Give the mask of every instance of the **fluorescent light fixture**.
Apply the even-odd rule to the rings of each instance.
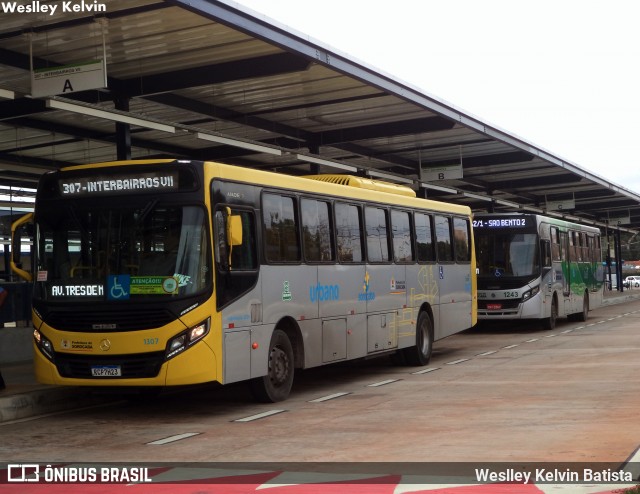
[[[479,195],[467,192],[463,192],[463,196],[472,198],[489,202],[493,201],[492,200],[490,197],[486,196]]]
[[[22,203],[17,203],[13,201],[8,201],[0,199],[0,210],[7,209],[12,210],[16,212],[33,212],[34,208],[33,204],[21,202]]]
[[[15,99],[15,94],[13,91],[2,89],[0,89],[0,98],[9,99]]]
[[[428,189],[434,190],[451,194],[458,194],[458,190],[441,186],[434,185],[429,183],[421,182],[420,181],[420,185],[425,188]]]
[[[116,112],[99,109],[93,107],[69,103],[63,101],[52,99],[47,99],[46,104],[47,108],[58,109],[109,120],[138,126],[171,133],[176,133],[176,127],[138,117],[130,116],[130,114]]]
[[[413,184],[415,182],[411,179],[409,179],[402,177],[369,170],[368,173],[371,177],[375,177],[382,178],[387,180],[391,180],[409,184]]]
[[[340,163],[329,160],[314,157],[301,154],[296,154],[296,158],[302,161],[332,167],[346,171],[353,172],[353,173],[357,172],[357,168],[349,165],[345,165]]]
[[[249,150],[280,156],[282,155],[282,150],[262,145],[217,135],[200,132],[196,132],[196,138],[210,141],[233,146]]]
[[[510,207],[515,208],[517,209],[521,207],[519,204],[503,200],[497,199],[495,199],[495,202],[498,204]]]

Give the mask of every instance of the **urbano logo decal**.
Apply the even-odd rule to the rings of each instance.
[[[311,286],[309,290],[309,294],[311,302],[321,301],[319,302],[328,301],[336,301],[340,299],[340,290],[338,285],[322,285],[319,283],[315,286]]]

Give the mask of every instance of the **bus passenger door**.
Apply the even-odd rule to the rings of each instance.
[[[560,232],[561,252],[562,281],[563,285],[563,294],[566,300],[570,295],[571,273],[571,266],[570,268],[571,259],[569,245],[569,238],[567,232]]]
[[[441,338],[471,327],[472,323],[472,277],[470,227],[468,220],[464,218],[450,218],[436,214],[435,218],[438,258],[438,280],[440,300],[440,322],[436,325],[435,339]]]

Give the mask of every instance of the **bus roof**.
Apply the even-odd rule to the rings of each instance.
[[[472,210],[467,206],[415,197],[415,192],[408,187],[391,183],[347,175],[311,175],[301,177],[208,161],[165,159],[153,160],[129,160],[77,165],[61,168],[60,172],[143,165],[172,165],[191,164],[204,166],[207,178],[218,178],[251,184],[259,184],[276,188],[286,188],[313,193],[330,195],[345,198],[373,201],[400,206],[429,209],[468,216]]]
[[[471,209],[466,206],[415,197],[415,192],[407,187],[385,182],[347,175],[327,175],[328,179],[322,179],[315,175],[299,177],[271,172],[245,168],[213,162],[208,162],[212,176],[224,179],[254,184],[259,184],[276,188],[288,188],[307,192],[337,196],[345,198],[375,201],[394,205],[430,209],[463,215],[471,215]],[[336,177],[343,177],[337,181]],[[406,190],[412,191],[410,195]]]

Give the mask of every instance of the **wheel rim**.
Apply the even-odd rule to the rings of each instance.
[[[274,347],[271,352],[270,356],[269,375],[270,380],[275,386],[279,386],[286,382],[288,378],[290,369],[290,361],[286,352],[279,347]]]
[[[419,348],[421,353],[426,356],[429,352],[429,348],[430,344],[428,336],[427,320],[423,320],[420,329],[420,346]]]

